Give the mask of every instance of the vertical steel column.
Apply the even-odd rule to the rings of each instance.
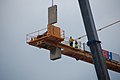
[[[95,67],[98,78],[98,80],[110,80],[108,72],[106,67],[105,60],[103,58],[102,54],[102,50],[99,39],[98,38],[97,32],[95,26],[91,10],[89,2],[89,0],[78,0],[82,15],[86,31],[88,39],[88,46],[89,46],[92,53],[93,58],[93,62]]]

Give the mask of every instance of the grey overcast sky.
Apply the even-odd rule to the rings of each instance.
[[[0,53],[0,80],[97,80],[97,78],[95,70],[93,65],[82,61],[77,61],[74,59],[63,55],[62,58],[56,61],[51,61],[49,58],[49,51],[43,49],[39,49],[28,45],[26,43],[26,34],[43,28],[46,28],[47,26],[48,7],[51,6],[51,0],[0,0]],[[76,38],[85,34],[84,24],[83,23],[80,10],[79,5],[77,0],[53,0],[56,2],[54,3],[58,5],[58,22],[56,25],[60,26],[66,32],[66,36],[72,36]],[[95,22],[96,26],[97,29],[102,27],[115,21],[120,20],[120,0],[90,0],[90,2]],[[102,48],[111,51],[115,53],[120,54],[120,35],[119,37],[120,31],[120,23],[117,24],[103,30],[100,32],[98,32],[99,38],[102,42]],[[114,72],[109,70],[109,73],[111,80],[119,80],[120,78],[120,73]],[[87,38],[85,38],[80,41],[84,42],[87,42]]]

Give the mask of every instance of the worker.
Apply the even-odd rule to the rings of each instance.
[[[73,40],[71,36],[70,35],[69,41],[69,45],[73,47],[73,43],[74,39]]]
[[[78,48],[78,43],[75,39],[75,48]]]

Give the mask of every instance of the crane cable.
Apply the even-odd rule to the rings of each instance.
[[[52,0],[52,7],[54,5],[54,1]]]
[[[101,28],[96,31],[100,31],[111,26],[120,22],[120,20],[116,21],[112,23]],[[88,35],[84,35],[80,37],[75,40],[80,39],[86,37]]]

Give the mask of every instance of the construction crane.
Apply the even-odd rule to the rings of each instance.
[[[53,25],[48,25],[47,28],[30,33],[26,35],[26,41],[29,45],[34,46],[39,48],[43,48],[51,51],[52,50],[56,48],[61,48],[61,54],[74,58],[77,60],[80,60],[93,64],[92,57],[92,55],[85,51],[84,50],[72,47],[61,42],[63,42],[64,41],[64,37],[62,37],[63,32],[60,28]],[[120,73],[120,63],[116,62],[113,62],[109,60],[106,60],[106,64],[108,69],[115,71]],[[54,60],[59,59],[57,58],[53,58],[55,59],[51,59]],[[56,55],[55,53],[54,55]],[[42,32],[44,33],[41,33]]]
[[[53,5],[53,0],[52,1],[52,6],[48,8],[48,21],[47,30],[45,29],[39,30],[32,33],[27,34],[26,37],[26,42],[30,45],[40,48],[42,48],[46,49],[50,51],[50,58],[51,60],[55,60],[61,58],[61,54],[71,57],[75,58],[77,60],[81,60],[86,62],[91,63],[93,64],[93,60],[96,69],[97,75],[99,80],[109,80],[109,77],[107,71],[102,54],[101,55],[102,50],[100,45],[96,45],[101,43],[100,42],[98,39],[95,28],[94,23],[94,21],[92,19],[92,15],[90,9],[89,2],[86,0],[80,0],[82,1],[78,0],[82,10],[81,10],[83,18],[84,23],[87,31],[86,31],[88,35],[89,41],[88,42],[92,52],[93,53],[95,52],[100,54],[90,54],[87,52],[81,49],[75,48],[71,46],[67,45],[63,43],[64,41],[64,31],[63,31],[58,27],[53,24],[56,23],[57,23],[57,6],[55,5]],[[108,69],[115,71],[120,73],[120,62],[115,62],[108,59],[105,60]],[[88,33],[91,31],[94,33],[90,34]],[[87,19],[86,16],[84,14],[88,15],[87,16]],[[88,26],[90,26],[89,28],[88,30]],[[100,61],[100,65],[99,63]],[[83,3],[85,4],[82,4]],[[85,9],[87,10],[84,10]],[[89,23],[86,23],[87,22]],[[90,28],[90,31],[89,30]],[[41,32],[42,31],[44,32]],[[91,40],[92,39],[94,40]],[[93,49],[94,48],[96,49]]]

